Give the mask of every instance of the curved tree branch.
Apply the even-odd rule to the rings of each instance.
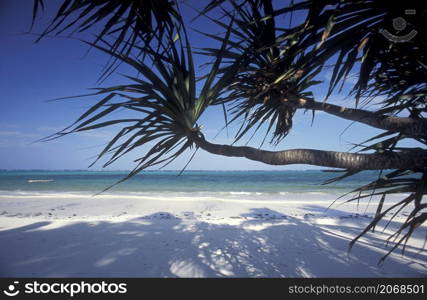
[[[383,115],[379,115],[373,112],[365,110],[348,108],[332,104],[319,102],[313,100],[300,98],[300,99],[294,98],[296,99],[284,99],[282,101],[293,106],[298,109],[308,109],[321,111],[349,120],[358,122],[377,128],[395,132],[399,132],[412,137],[427,137],[427,120],[404,117],[398,117]]]
[[[341,152],[310,149],[296,149],[280,151],[268,151],[245,146],[235,146],[215,144],[208,142],[201,133],[194,133],[189,138],[199,147],[211,153],[231,157],[242,157],[272,165],[306,164],[320,166],[335,168],[341,168],[353,170],[406,169],[427,168],[427,150],[418,149],[414,150],[388,153],[379,154],[375,153],[371,154],[365,154]]]

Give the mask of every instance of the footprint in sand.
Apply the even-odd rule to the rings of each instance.
[[[9,217],[19,217],[23,215],[20,213],[15,213],[17,214],[9,215],[7,216]]]

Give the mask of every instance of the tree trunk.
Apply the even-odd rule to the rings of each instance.
[[[269,151],[243,146],[235,146],[214,144],[209,142],[200,134],[194,134],[191,138],[197,146],[209,152],[214,154],[232,157],[242,157],[272,165],[306,164],[311,165],[335,168],[342,168],[352,170],[369,170],[392,169],[419,169],[427,167],[427,150],[420,149],[407,151],[378,154],[364,154],[329,151],[310,149],[296,149],[280,151]]]
[[[415,137],[427,137],[427,121],[422,119],[417,119],[405,117],[398,117],[383,115],[379,115],[373,112],[365,110],[348,108],[332,104],[317,102],[313,100],[300,98],[300,99],[282,100],[285,102],[297,108],[311,109],[324,112],[349,120],[358,122],[377,128],[394,132],[399,132],[408,136]]]

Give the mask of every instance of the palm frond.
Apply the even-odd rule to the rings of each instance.
[[[181,17],[175,2],[168,0],[100,0],[95,1],[89,0],[63,0],[55,15],[36,41],[40,40],[49,35],[59,35],[68,32],[71,36],[76,32],[80,33],[96,29],[93,44],[104,44],[100,41],[107,39],[111,41],[109,45],[111,51],[126,54],[133,52],[137,49],[142,49],[154,47],[161,49],[164,36],[173,29],[178,29],[183,25]],[[114,59],[107,63],[99,80],[101,81],[115,71],[120,60]],[[39,10],[45,6],[44,0],[34,0],[33,19],[33,25]],[[146,51],[139,51],[138,55],[143,58]]]
[[[185,40],[182,44],[171,40],[169,47],[169,51],[161,54],[151,51],[147,52],[155,68],[150,67],[144,62],[125,54],[111,50],[111,44],[104,40],[100,40],[104,45],[92,42],[86,42],[91,46],[116,58],[133,69],[143,77],[125,76],[131,83],[103,88],[97,88],[95,92],[88,96],[101,95],[105,96],[85,112],[70,126],[47,139],[57,138],[68,134],[112,126],[118,126],[122,127],[99,154],[92,165],[102,159],[108,157],[102,167],[106,167],[130,152],[145,146],[150,147],[143,156],[135,160],[136,165],[132,172],[116,184],[128,179],[143,170],[150,167],[169,164],[186,151],[194,147],[192,137],[194,133],[200,130],[196,122],[209,105],[222,91],[231,75],[227,72],[218,78],[219,70],[223,57],[219,54],[199,94],[196,93],[196,80],[190,43],[184,31],[182,35]],[[140,118],[124,119],[115,117],[115,113],[120,109],[140,114]],[[226,42],[221,49],[226,49]],[[225,36],[230,34],[229,29]],[[168,33],[173,36],[173,31]],[[228,71],[232,72],[233,68]]]

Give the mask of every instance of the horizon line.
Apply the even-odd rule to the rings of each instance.
[[[6,169],[0,168],[0,171],[76,171],[99,172],[110,172],[114,171],[119,172],[131,172],[131,169],[124,169],[108,170],[102,169],[98,170],[80,169],[41,169],[37,168],[33,169],[20,168],[14,169]],[[270,169],[196,169],[184,170],[184,172],[201,171],[278,171],[276,172],[285,171],[314,171],[333,170],[329,168],[323,168],[321,169],[288,169],[284,170]],[[167,170],[144,170],[140,172],[181,172],[183,169],[171,169]]]

